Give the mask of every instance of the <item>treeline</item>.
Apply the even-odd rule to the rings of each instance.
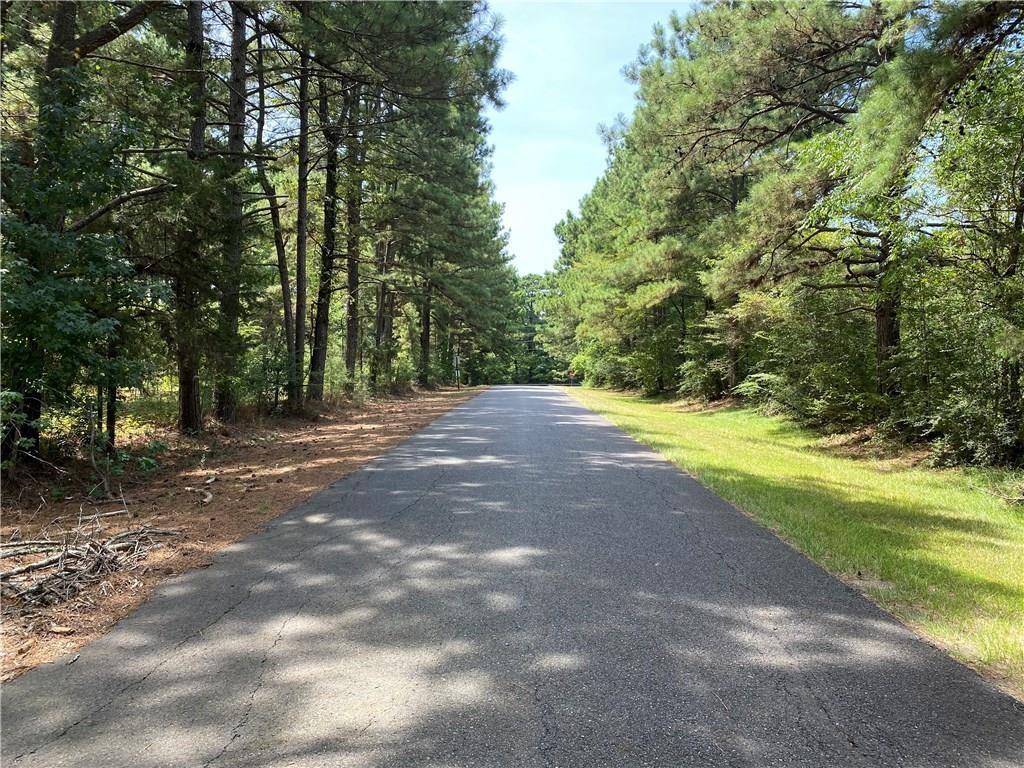
[[[1016,2],[721,2],[672,18],[627,71],[638,87],[633,117],[607,129],[610,163],[576,215],[570,213],[558,226],[563,252],[549,283],[545,343],[594,383],[713,398],[734,394],[782,410],[824,429],[849,429],[873,424],[899,439],[932,442],[937,456],[946,462],[1024,463],[1022,372],[1024,353],[1024,61],[1024,4]]]
[[[208,0],[89,2],[3,2],[3,406],[5,459],[19,449],[33,453],[57,417],[74,422],[72,433],[114,446],[119,405],[128,394],[174,388],[182,433],[197,433],[208,416],[231,422],[242,407],[296,411],[324,396],[452,381],[458,357],[464,371],[509,360],[508,327],[518,315],[516,276],[510,266],[488,175],[486,104],[496,104],[507,77],[495,64],[500,42],[494,17],[479,3],[252,2]]]

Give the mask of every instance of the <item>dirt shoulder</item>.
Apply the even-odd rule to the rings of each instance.
[[[16,600],[5,598],[2,610],[2,649],[0,653],[0,676],[7,681],[36,666],[76,650],[102,634],[142,603],[161,580],[210,563],[215,552],[263,528],[268,522],[395,445],[481,390],[419,392],[409,397],[370,401],[357,408],[322,413],[316,420],[278,420],[176,445],[157,470],[141,478],[129,478],[120,488],[126,502],[95,505],[80,496],[54,502],[45,482],[7,485],[0,533],[3,541],[57,538],[73,530],[107,538],[142,526],[178,532],[175,536],[160,537],[160,546],[147,553],[133,568],[109,573],[70,600],[47,607],[27,609]],[[4,561],[5,571],[26,561],[16,558]]]

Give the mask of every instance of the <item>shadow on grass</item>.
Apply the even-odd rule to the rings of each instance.
[[[1017,587],[936,562],[928,553],[937,543],[945,547],[955,543],[1001,555],[1008,566],[1016,565],[1006,545],[1021,546],[1021,532],[1009,523],[959,515],[947,506],[937,506],[905,493],[899,501],[883,497],[867,482],[823,479],[820,475],[786,474],[776,478],[731,467],[717,467],[706,457],[701,472],[703,482],[775,529],[801,549],[836,570],[850,572],[863,569],[894,583],[910,598],[923,604],[957,605],[957,613],[949,618],[958,621],[977,614],[979,600],[987,605],[993,601],[1019,613],[1024,601],[1024,586]],[[641,435],[656,449],[670,455],[679,450],[674,432],[644,428]],[[793,454],[796,450],[764,439],[743,437],[744,442],[761,444],[773,450]],[[692,455],[710,451],[688,448],[683,449]]]

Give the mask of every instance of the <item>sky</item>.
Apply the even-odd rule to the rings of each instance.
[[[490,141],[494,146],[492,176],[498,201],[504,204],[504,226],[510,233],[510,251],[519,274],[551,270],[560,249],[552,228],[587,193],[605,168],[607,153],[598,131],[599,124],[612,124],[618,114],[632,114],[635,88],[622,76],[622,68],[634,60],[640,46],[650,41],[653,24],[666,21],[673,8],[682,8],[687,2],[520,2],[497,0],[489,7],[504,19],[502,33],[505,40],[499,66],[512,72],[515,78],[504,94],[505,108],[487,112],[492,126]]]

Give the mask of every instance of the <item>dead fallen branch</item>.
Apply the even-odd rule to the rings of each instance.
[[[12,599],[27,607],[43,607],[66,601],[78,594],[86,586],[102,579],[109,574],[132,569],[152,550],[160,546],[160,538],[179,535],[177,531],[141,526],[105,538],[76,529],[75,535],[58,541],[42,540],[6,542],[0,545],[0,558],[29,557],[39,554],[47,555],[16,566],[0,573],[0,588],[5,598]]]
[[[47,568],[64,558],[66,552],[71,552],[66,550],[47,558],[16,567],[8,571],[0,572],[0,582],[6,581],[12,577],[28,572]]]
[[[30,554],[40,553],[59,549],[63,546],[62,542],[50,540],[21,540],[1,543],[0,544],[0,559],[20,557]]]
[[[200,494],[201,497],[199,503],[204,505],[210,503],[213,499],[213,493],[208,490],[201,488],[186,486],[184,491]],[[207,483],[212,482],[212,480],[208,480]]]
[[[998,499],[1008,505],[1024,505],[1024,493],[1015,493],[1012,495],[1005,494],[993,488],[972,483],[971,487],[993,497]]]
[[[124,509],[109,512],[86,515],[79,514],[77,515],[66,515],[55,518],[51,521],[51,525],[63,520],[77,520],[79,524],[89,521],[95,521],[102,518],[112,517],[120,515],[126,515],[133,516],[126,507]]]

